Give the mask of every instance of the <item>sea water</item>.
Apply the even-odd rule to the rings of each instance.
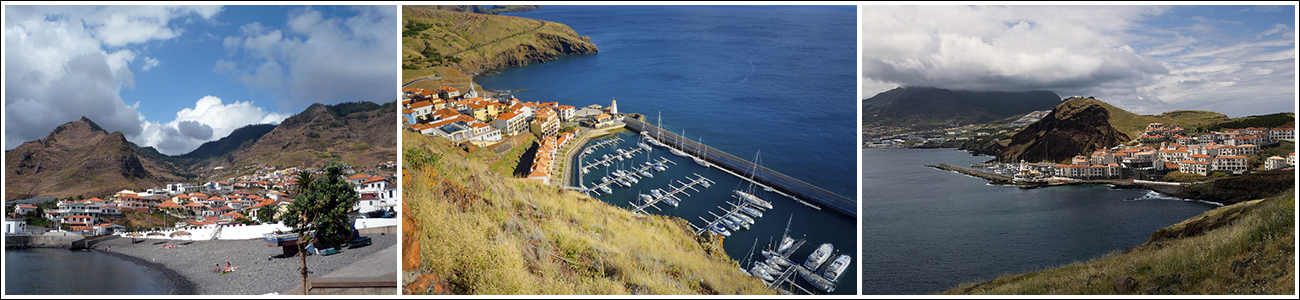
[[[71,251],[64,249],[42,248],[10,249],[4,251],[5,285],[6,293],[12,295],[149,295],[190,294],[194,292],[181,283],[182,278],[168,278],[159,270],[153,269],[101,251]]]
[[[863,294],[930,294],[952,288],[961,283],[989,280],[1001,275],[1027,272],[1089,259],[1144,243],[1155,230],[1172,225],[1218,206],[1210,203],[1183,200],[1134,189],[1114,189],[1104,185],[1064,186],[1030,189],[989,185],[985,180],[924,166],[944,163],[959,166],[981,163],[992,158],[950,149],[887,149],[865,148],[862,153],[863,183],[862,191],[863,259]]]
[[[761,150],[761,165],[849,198],[856,194],[856,12],[853,6],[546,6],[538,10],[507,15],[564,23],[597,45],[599,54],[573,55],[476,78],[476,82],[488,89],[508,90],[527,89],[513,95],[524,101],[553,102],[580,107],[595,104],[607,106],[615,99],[620,113],[645,113],[647,122],[738,157],[751,158]],[[727,254],[744,263],[751,248],[756,253],[771,242],[778,242],[791,219],[790,235],[808,240],[790,259],[801,263],[820,243],[832,243],[837,253],[847,253],[855,258],[841,277],[834,294],[856,294],[858,256],[855,218],[828,209],[814,210],[758,188],[758,194],[774,206],[748,230],[739,230],[723,241]],[[734,189],[747,187],[740,179],[713,168],[703,168],[689,159],[671,155],[661,147],[637,157],[635,163],[665,157],[678,163],[630,188],[613,186],[614,194],[596,196],[609,203],[629,209],[638,194],[701,175],[717,182],[713,187],[689,191],[678,208],[661,204],[649,213],[680,217],[698,226],[728,205]],[[588,186],[613,168],[599,167],[581,179]],[[624,131],[618,149],[634,148],[638,136]],[[615,150],[607,146],[587,157],[586,163]],[[796,278],[807,289],[816,289]]]

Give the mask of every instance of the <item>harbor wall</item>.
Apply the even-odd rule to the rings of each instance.
[[[5,243],[6,247],[20,248],[31,247],[43,247],[65,248],[71,246],[72,243],[83,239],[84,237],[77,235],[5,235]]]
[[[814,202],[853,217],[857,217],[857,204],[855,200],[834,193],[783,174],[700,143],[683,138],[671,132],[663,131],[658,128],[643,121],[627,117],[624,121],[628,129],[640,132],[647,132],[652,137],[692,155],[703,158],[716,166],[726,168],[745,177],[750,177],[754,180],[797,197],[803,200]]]

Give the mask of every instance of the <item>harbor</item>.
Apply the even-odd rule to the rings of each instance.
[[[695,161],[695,152],[667,155],[674,149],[661,146],[652,146],[620,161],[614,159],[608,168],[599,162],[620,153],[643,148],[640,144],[655,145],[633,130],[620,130],[607,135],[587,136],[586,146],[603,145],[585,154],[587,147],[574,147],[566,176],[574,178],[566,188],[588,193],[593,197],[637,215],[664,215],[682,218],[687,222],[691,233],[702,235],[717,235],[724,240],[723,247],[729,256],[741,263],[747,273],[750,268],[747,242],[734,242],[781,237],[788,223],[764,219],[793,219],[794,239],[832,243],[843,248],[841,253],[856,253],[855,236],[834,230],[821,230],[817,228],[850,228],[854,222],[852,217],[810,200],[804,203],[779,199],[793,193],[759,180],[750,180],[747,175],[755,172],[733,170],[712,162],[705,164]],[[789,266],[771,275],[773,280],[764,280],[764,286],[776,292],[792,294],[840,294],[840,288],[831,293],[819,288],[816,282],[833,289],[826,280],[818,280],[817,269]],[[792,247],[783,252],[784,258],[802,263],[816,249]],[[740,195],[737,190],[768,201],[773,208],[760,209]],[[840,277],[838,283],[846,285],[855,281],[856,273],[850,272]],[[637,183],[619,184],[618,179],[638,178]],[[729,236],[710,231],[710,226],[725,229]],[[664,171],[654,170],[653,165],[664,165]],[[847,294],[856,289],[842,287]],[[584,175],[581,166],[591,167]],[[642,171],[649,172],[653,177],[643,176]],[[764,259],[756,253],[752,253],[755,258]],[[745,209],[751,210],[757,214],[746,213]],[[733,231],[728,223],[737,227]]]

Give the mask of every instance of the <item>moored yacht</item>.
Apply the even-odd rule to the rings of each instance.
[[[803,265],[803,266],[811,271],[814,271],[822,265],[829,257],[833,249],[833,245],[830,243],[824,243],[817,248],[808,258]]]
[[[761,217],[763,216],[762,212],[757,209],[752,208],[748,206],[742,206],[744,207],[740,207],[741,211],[754,217]]]
[[[846,254],[841,254],[827,268],[823,274],[823,277],[833,282],[838,280],[838,278],[842,273],[848,266],[851,261],[852,257]]]
[[[734,190],[734,193],[740,198],[747,201],[757,207],[760,207],[768,209],[772,209],[772,205],[768,202],[758,197],[740,190]]]
[[[710,163],[698,157],[692,157],[693,161],[699,165],[702,166],[706,167],[710,167],[711,166]]]
[[[709,227],[710,231],[714,233],[722,236],[727,237],[731,236],[731,233],[725,228],[720,224],[716,223]]]

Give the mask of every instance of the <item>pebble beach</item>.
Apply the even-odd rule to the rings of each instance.
[[[299,271],[300,257],[280,258],[276,256],[282,253],[280,247],[268,247],[262,240],[238,240],[192,241],[181,238],[176,240],[158,239],[137,239],[135,243],[129,238],[119,238],[96,244],[97,251],[103,251],[161,271],[169,276],[182,276],[184,282],[178,285],[193,290],[177,292],[204,295],[247,295],[282,294],[298,286],[302,282]],[[311,255],[306,258],[310,278],[320,277],[396,244],[397,234],[365,234],[372,239],[372,245],[344,250],[340,253],[328,256]],[[212,272],[217,265],[224,267],[227,261],[238,270],[223,275]],[[163,249],[167,245],[176,245],[175,249]],[[378,267],[396,269],[395,265]]]

